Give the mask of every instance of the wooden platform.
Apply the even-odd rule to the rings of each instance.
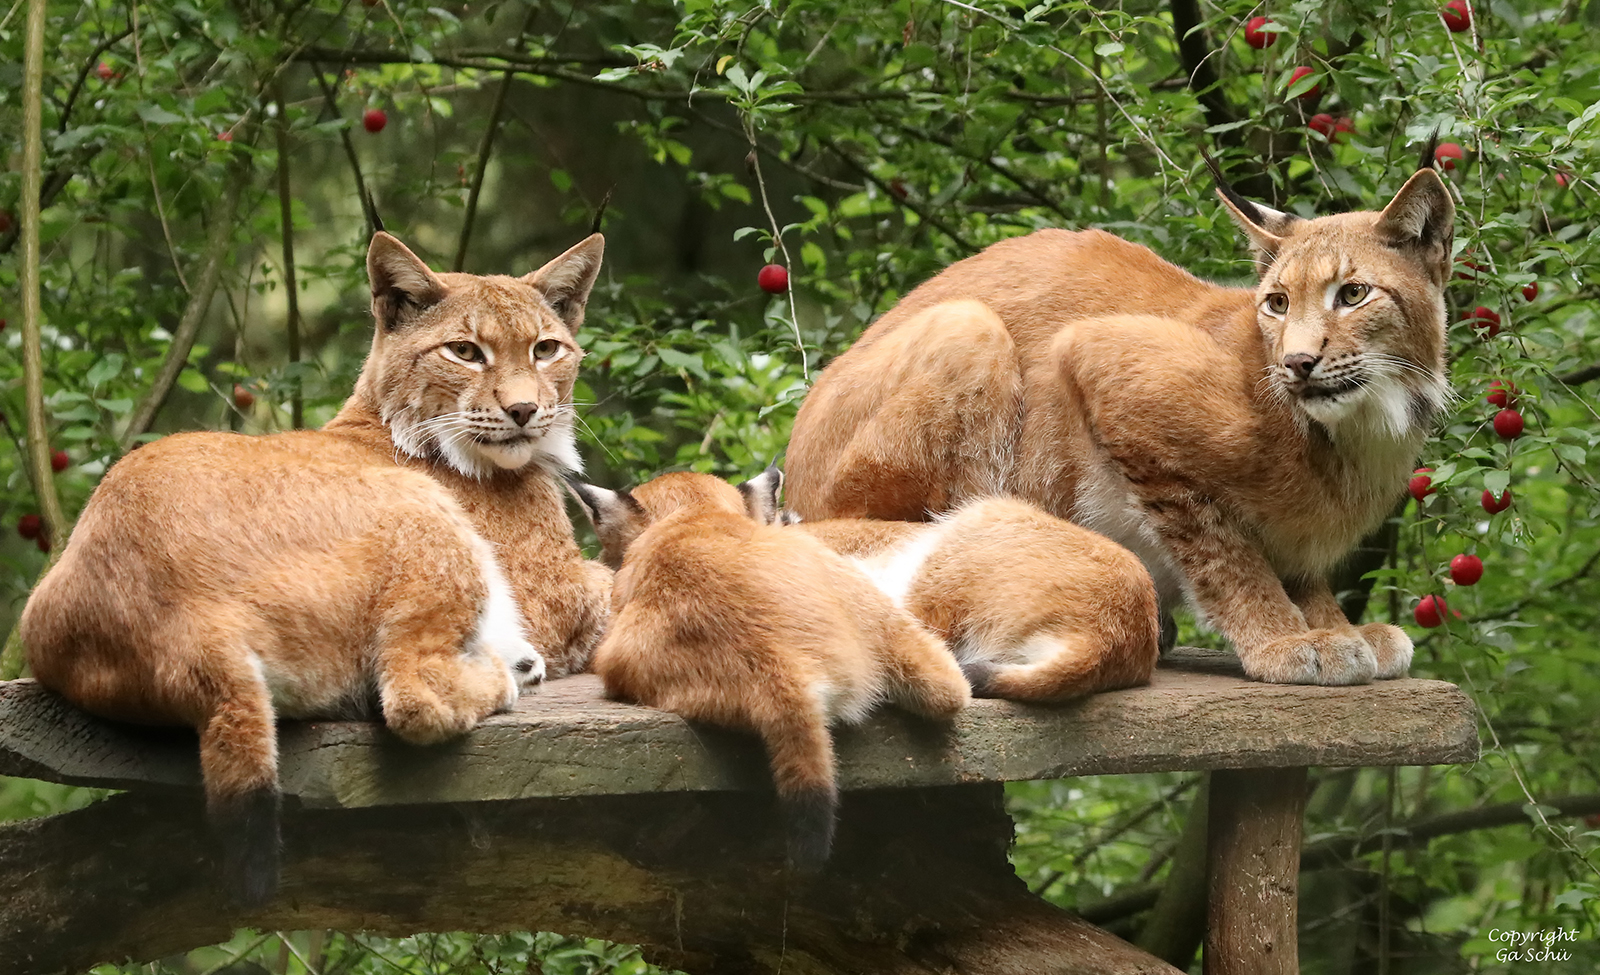
[[[1337,688],[1265,684],[1244,680],[1232,655],[1185,649],[1171,654],[1148,687],[1107,693],[1055,708],[979,699],[948,727],[885,708],[862,726],[838,729],[839,782],[843,789],[918,787],[1132,772],[1286,767],[1447,764],[1473,761],[1478,753],[1474,706],[1458,688],[1444,682],[1408,679]],[[667,792],[770,790],[770,775],[755,739],[691,724],[672,714],[604,699],[597,677],[581,676],[554,681],[458,741],[424,749],[402,743],[376,724],[360,722],[289,722],[280,728],[280,774],[284,791],[311,805],[343,807]],[[192,733],[113,724],[92,719],[29,681],[0,683],[0,774],[119,789],[148,785],[199,786],[196,746]]]
[[[280,726],[285,871],[279,895],[262,913],[241,917],[213,883],[213,845],[198,802],[197,744],[191,731],[114,725],[80,713],[30,681],[0,682],[0,774],[130,790],[77,812],[0,828],[0,975],[80,970],[102,961],[154,958],[227,938],[238,925],[272,929],[335,928],[398,935],[428,930],[556,930],[642,945],[650,959],[700,975],[801,972],[817,975],[1179,975],[1179,969],[1031,895],[1006,860],[1015,829],[1004,809],[1002,781],[1144,771],[1215,770],[1187,830],[1201,837],[1183,897],[1194,927],[1168,953],[1182,963],[1204,930],[1207,975],[1290,975],[1298,970],[1294,922],[1306,767],[1472,762],[1478,755],[1474,706],[1454,685],[1410,679],[1343,688],[1267,685],[1244,680],[1232,655],[1181,649],[1165,660],[1152,685],[1049,708],[979,700],[949,725],[888,709],[836,735],[843,798],[834,855],[820,877],[794,877],[784,868],[782,832],[766,760],[754,738],[691,725],[671,714],[605,700],[595,677],[556,680],[458,741],[426,749],[403,744],[373,722],[288,722]]]

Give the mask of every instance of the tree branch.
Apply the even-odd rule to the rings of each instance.
[[[889,185],[879,178],[847,152],[830,140],[824,140],[823,145],[835,154],[852,170],[881,189],[890,198],[897,201],[899,205],[912,211],[924,222],[938,230],[963,249],[969,254],[978,252],[978,248],[930,211],[906,197],[902,197],[892,191]]]
[[[131,449],[149,428],[185,365],[190,351],[220,282],[225,258],[229,252],[229,241],[235,229],[235,215],[245,188],[251,178],[251,162],[248,153],[236,150],[232,154],[223,195],[211,216],[211,224],[206,238],[204,263],[172,338],[167,355],[148,393],[135,409],[120,440],[120,448],[124,451]]]
[[[341,142],[351,166],[360,202],[367,222],[367,236],[371,236],[384,228],[383,222],[379,216],[373,199],[365,183],[359,161],[347,127],[341,127],[340,134]],[[334,90],[326,81],[319,65],[314,64],[312,72],[324,94],[325,104],[330,117],[339,119],[340,115]]]
[[[1562,376],[1556,377],[1558,382],[1568,386],[1580,385],[1600,378],[1600,361]]]

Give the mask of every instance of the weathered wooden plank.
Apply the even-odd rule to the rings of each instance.
[[[887,708],[862,726],[837,730],[840,784],[845,789],[928,786],[1142,771],[1301,766],[1438,764],[1472,761],[1478,754],[1474,708],[1464,694],[1448,683],[1411,679],[1340,688],[1270,685],[1243,680],[1229,655],[1184,650],[1158,670],[1153,684],[1051,708],[978,700],[948,727]],[[687,723],[675,715],[603,699],[597,678],[583,676],[556,681],[460,740],[424,750],[401,743],[376,724],[353,722],[284,723],[279,734],[283,791],[316,805],[360,806],[614,794],[770,788],[765,761],[754,739]],[[80,714],[27,680],[0,685],[0,774],[126,788],[142,784],[195,785],[195,741],[186,733],[115,726]]]

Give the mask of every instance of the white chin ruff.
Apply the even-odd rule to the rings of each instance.
[[[1403,384],[1380,381],[1330,397],[1303,398],[1299,402],[1306,414],[1337,437],[1354,436],[1364,438],[1404,439],[1411,434],[1414,422],[1410,406],[1412,394]]]
[[[520,470],[532,465],[553,473],[581,473],[583,465],[575,443],[571,420],[563,416],[553,421],[542,434],[505,443],[482,443],[463,436],[453,428],[423,434],[407,412],[388,419],[391,437],[397,449],[407,455],[420,460],[436,454],[450,468],[467,477],[484,478],[499,470]]]

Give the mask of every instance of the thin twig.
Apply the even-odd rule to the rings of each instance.
[[[360,202],[366,219],[368,237],[384,229],[384,225],[377,212],[375,204],[365,182],[356,152],[347,127],[341,127],[340,132],[341,141],[352,170]],[[323,75],[320,64],[314,64],[312,72],[324,94],[325,102],[330,117],[339,118],[340,114],[335,94]]]
[[[282,244],[282,270],[287,303],[286,330],[288,360],[292,367],[297,366],[301,359],[299,314],[293,237],[292,208],[289,164],[289,125],[281,81],[276,81],[273,89],[277,110],[275,130],[277,146],[277,185],[279,197]],[[303,397],[298,373],[292,377],[291,422],[293,428],[298,429],[303,426]]]
[[[149,428],[187,362],[188,356],[220,281],[239,203],[251,175],[250,155],[242,151],[235,151],[229,166],[229,174],[222,197],[213,213],[205,244],[205,256],[195,289],[191,294],[174,332],[167,354],[148,393],[135,409],[120,441],[120,450],[128,451]]]
[[[452,270],[459,273],[464,270],[466,256],[475,222],[480,194],[495,137],[500,126],[509,91],[517,74],[509,69],[503,73],[492,107],[489,119],[478,150],[476,168],[470,189],[463,222]],[[517,37],[516,46],[520,47],[527,32],[531,27],[539,8],[530,3]]]

